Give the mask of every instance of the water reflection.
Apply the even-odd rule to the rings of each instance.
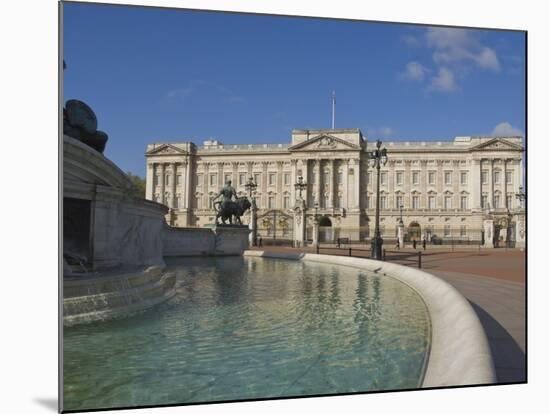
[[[106,408],[120,406],[162,404],[350,392],[414,387],[418,384],[428,343],[429,325],[426,310],[420,298],[408,287],[397,281],[349,268],[302,262],[255,258],[199,258],[176,261],[170,265],[177,273],[177,294],[170,303],[128,319],[88,325],[66,329],[64,339],[65,409]]]

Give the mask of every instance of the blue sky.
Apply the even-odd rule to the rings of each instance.
[[[462,135],[523,134],[525,130],[525,103],[524,34],[518,32],[441,28],[437,27],[266,16],[70,3],[64,3],[64,56],[67,66],[64,75],[64,99],[81,99],[93,108],[99,120],[99,128],[110,135],[105,154],[124,170],[143,176],[145,169],[144,153],[147,143],[165,141],[192,141],[200,145],[204,139],[214,138],[226,143],[288,143],[292,128],[330,128],[332,90],[336,91],[336,128],[361,128],[368,139],[396,140],[448,140]]]

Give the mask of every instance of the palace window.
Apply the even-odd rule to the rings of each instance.
[[[495,171],[494,174],[494,182],[495,184],[499,184],[500,180],[500,173],[499,171]]]
[[[433,185],[435,184],[435,172],[431,171],[428,174],[428,184]]]
[[[343,179],[343,175],[342,171],[338,171],[337,174],[337,184],[342,184]],[[367,179],[368,181],[368,178]]]
[[[269,196],[268,199],[268,208],[270,209],[274,209],[275,207],[275,197],[273,196]]]
[[[416,196],[416,195],[412,197],[412,208],[414,209],[418,209],[419,207],[419,196]]]
[[[448,171],[444,173],[444,177],[445,185],[450,185],[451,183],[451,176],[452,178],[451,172],[448,172]]]
[[[176,177],[176,183],[177,185],[181,185],[181,178],[182,178],[181,174],[178,174]]]
[[[386,196],[381,196],[380,199],[380,209],[386,209],[387,207],[386,200]]]
[[[508,171],[504,174],[506,174],[506,184],[512,184],[512,172],[510,171]]]
[[[324,184],[326,184],[330,183],[330,175],[328,171],[325,171],[324,174],[323,178]]]
[[[481,176],[481,180],[482,184],[487,184],[488,182],[488,172],[486,171],[482,171]]]
[[[367,195],[366,198],[366,208],[368,209],[372,208],[371,205],[371,196]]]
[[[450,237],[451,235],[451,229],[450,225],[444,225],[444,237]]]
[[[445,208],[446,209],[451,209],[452,207],[452,200],[451,196],[445,196],[444,200]]]
[[[461,196],[460,201],[460,208],[464,210],[468,208],[468,204],[467,203],[468,197],[466,196]]]
[[[284,173],[284,185],[289,185],[290,183],[290,173]]]
[[[197,174],[196,177],[196,183],[197,187],[203,186],[202,185],[202,174]]]
[[[210,196],[209,195],[208,200],[209,209],[214,209],[214,200],[215,196]]]
[[[512,197],[511,195],[507,195],[506,199],[507,205],[506,207],[509,208],[513,207],[512,206]]]
[[[494,208],[500,208],[500,195],[494,195]]]
[[[335,207],[337,208],[341,208],[342,206],[342,195],[340,194],[339,193],[335,200]]]
[[[316,180],[316,175],[317,175],[315,171],[314,171],[311,176],[310,180],[311,184],[315,184]]]
[[[210,177],[210,184],[211,186],[215,186],[217,183],[217,174],[211,174]]]
[[[483,208],[487,208],[488,206],[488,200],[487,195],[482,195],[481,202],[481,207]]]
[[[246,181],[246,174],[239,174],[239,185],[245,185]]]
[[[387,183],[387,172],[381,172],[380,175],[380,179],[381,185],[386,185]]]
[[[429,196],[428,199],[428,208],[431,209],[435,209],[436,207],[436,201],[435,196]]]
[[[159,181],[159,177],[158,175],[154,175],[153,180],[153,185],[156,186],[158,185]]]
[[[202,209],[202,197],[197,195],[196,200],[197,209]]]
[[[418,171],[414,171],[412,174],[412,181],[413,185],[418,185],[419,183],[419,173]]]
[[[167,185],[167,187],[170,183],[170,177],[169,175],[165,175],[165,185]]]
[[[224,183],[226,183],[231,180],[232,180],[232,175],[230,174],[225,174],[224,177]]]
[[[460,176],[461,185],[466,185],[467,183],[467,172],[462,172],[461,171]]]
[[[255,173],[254,176],[254,181],[257,185],[259,187],[262,185],[261,180],[261,174],[259,173]]]
[[[177,208],[181,208],[181,195],[179,194],[176,195],[175,204],[176,204],[175,207]]]
[[[395,208],[398,209],[403,205],[403,196],[399,195],[395,197]]]
[[[283,199],[283,208],[285,209],[289,209],[290,207],[290,197],[288,196],[284,196]]]
[[[396,184],[398,185],[402,185],[403,183],[403,172],[396,172]]]
[[[269,181],[269,185],[271,186],[275,185],[276,181],[276,174],[272,173],[271,172],[268,176]]]
[[[460,235],[461,237],[465,237],[467,233],[467,227],[465,225],[461,225],[460,228]]]

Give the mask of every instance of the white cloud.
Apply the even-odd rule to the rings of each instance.
[[[188,100],[192,95],[199,94],[209,94],[212,96],[218,96],[218,98],[226,102],[233,103],[241,103],[246,102],[244,98],[234,93],[228,87],[203,80],[190,80],[185,87],[172,89],[166,93],[166,98],[173,99]]]
[[[492,132],[492,135],[497,136],[523,136],[523,132],[519,129],[514,127],[508,122],[502,122],[495,126],[495,127]]]
[[[437,65],[441,65],[452,66],[456,69],[466,67],[472,64],[482,69],[496,72],[500,71],[500,64],[496,52],[492,49],[482,44],[478,39],[475,32],[469,29],[445,28],[441,27],[433,27],[427,29],[426,34],[427,45],[434,50],[432,57],[434,61]]]
[[[418,81],[422,81],[430,71],[430,70],[418,62],[414,61],[407,63],[404,72],[400,74],[400,78],[409,80]]]
[[[431,79],[431,84],[430,89],[443,92],[453,92],[457,90],[458,86],[456,82],[454,73],[449,69],[445,67],[441,67],[437,75]]]
[[[416,37],[411,35],[407,35],[402,37],[402,41],[408,45],[410,46],[417,47],[421,46],[422,44],[421,40],[420,40]]]

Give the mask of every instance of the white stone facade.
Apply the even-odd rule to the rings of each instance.
[[[297,195],[293,189],[299,175],[303,176],[308,188],[303,193],[307,208],[308,230],[310,235],[315,204],[322,229],[334,229],[325,233],[325,238],[348,237],[353,240],[365,240],[373,233],[376,195],[375,172],[368,164],[369,152],[374,149],[375,142],[366,140],[359,129],[324,129],[320,130],[293,130],[291,144],[260,144],[224,145],[218,141],[205,141],[201,147],[191,142],[149,144],[147,148],[146,198],[163,203],[172,209],[167,220],[173,225],[181,227],[213,224],[215,215],[211,201],[229,178],[239,195],[246,195],[245,184],[251,176],[257,184],[258,228],[263,237],[292,238],[284,221],[292,217]],[[381,206],[381,230],[385,237],[396,237],[401,205],[406,231],[413,237],[436,234],[442,237],[480,239],[483,228],[483,215],[489,211],[499,222],[520,209],[516,196],[523,181],[521,137],[477,137],[457,137],[452,141],[383,142],[388,152],[388,162],[381,170],[380,202]],[[268,228],[275,221],[279,228]]]

